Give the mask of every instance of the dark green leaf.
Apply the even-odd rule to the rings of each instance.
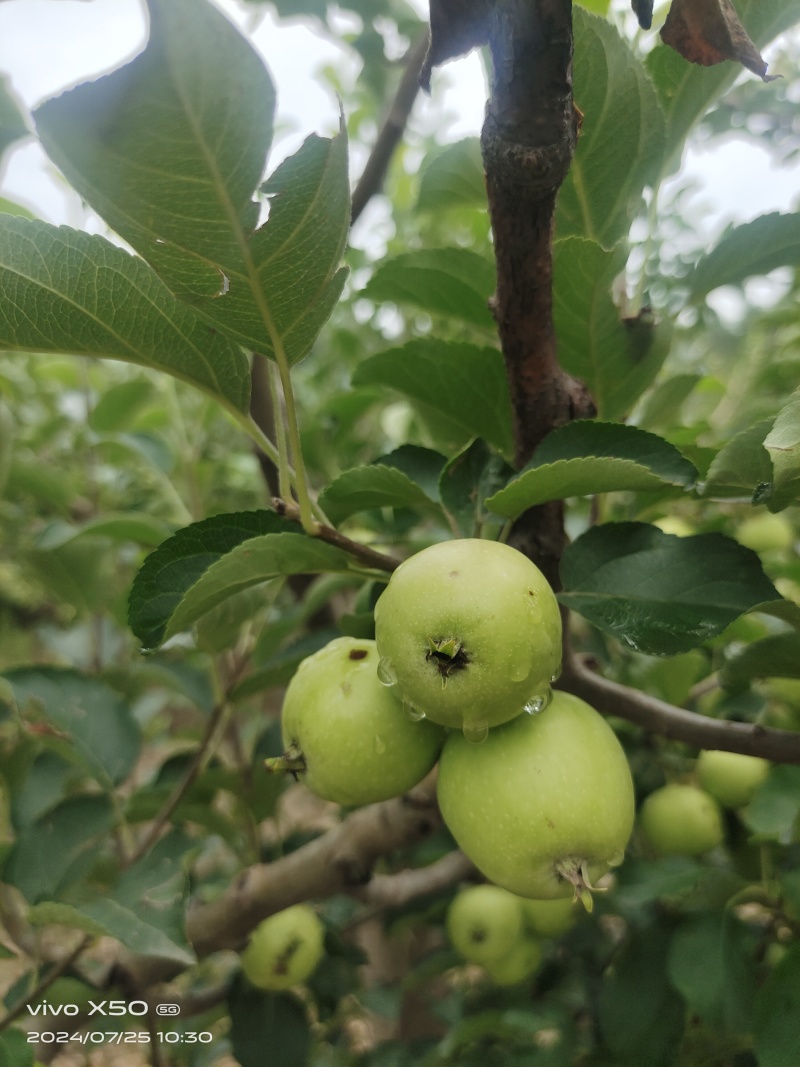
[[[513,452],[510,402],[503,360],[499,350],[467,344],[426,339],[412,341],[401,347],[384,351],[363,361],[353,374],[353,383],[358,386],[381,385],[400,392],[410,400],[440,413],[463,429],[466,440],[478,435],[508,456]]]
[[[574,11],[575,44],[574,77],[575,102],[584,114],[575,156],[567,178],[559,191],[556,219],[556,233],[559,238],[571,236],[585,237],[608,249],[627,235],[645,185],[653,182],[661,164],[664,136],[664,118],[655,92],[642,64],[609,21],[589,14],[576,7]]]
[[[125,947],[138,954],[174,960],[183,964],[190,965],[195,962],[194,954],[174,942],[159,929],[143,921],[140,916],[112,899],[104,899],[81,905],[77,910],[91,920],[107,934],[121,942]]]
[[[363,292],[363,296],[376,302],[387,301],[402,305],[407,304],[432,314],[440,314],[492,330],[494,323],[488,308],[488,300],[495,287],[495,264],[482,255],[461,248],[419,249],[387,260],[378,267]]]
[[[178,531],[149,556],[135,578],[129,600],[129,626],[145,648],[153,648],[162,642],[167,623],[184,595],[210,566],[245,540],[264,534],[276,532],[300,532],[299,525],[281,518],[272,511],[257,511],[214,516]]]
[[[68,761],[59,754],[46,750],[39,754],[15,783],[11,793],[11,813],[13,826],[18,830],[34,822],[62,799],[69,783],[80,775],[80,771],[73,762]],[[14,771],[18,773],[22,771],[23,753],[17,748]]]
[[[697,470],[675,447],[660,437],[631,426],[582,420],[573,422],[550,433],[537,448],[530,463],[505,487],[486,501],[487,508],[509,519],[515,518],[531,507],[550,500],[624,490],[646,491],[663,489],[665,485],[689,488],[697,476]]]
[[[298,533],[276,533],[251,538],[233,549],[209,567],[180,600],[168,621],[165,630],[166,639],[186,630],[203,615],[233,594],[265,582],[274,577],[296,574],[312,574],[347,571],[350,565],[350,557],[342,550],[322,541]]]
[[[442,503],[455,520],[462,535],[466,537],[477,536],[485,522],[498,522],[485,510],[485,501],[510,478],[514,471],[480,439],[475,439],[452,459],[441,473],[439,487]]]
[[[691,297],[696,300],[704,297],[710,292],[723,285],[737,285],[752,276],[766,274],[780,266],[800,264],[800,213],[788,214],[773,212],[736,227],[726,234],[711,251],[697,262],[688,277]]]
[[[616,1058],[614,1062],[634,1067],[671,1067],[682,1039],[685,1021],[685,1007],[683,1001],[671,987],[667,978],[665,964],[669,943],[668,928],[660,926],[652,926],[641,931],[636,930],[611,970],[606,973],[600,990],[599,1019],[604,1044]]]
[[[446,457],[435,450],[412,444],[405,444],[378,458],[375,462],[400,471],[417,484],[431,501],[439,502],[439,479],[446,462]]]
[[[86,676],[72,670],[44,666],[36,668],[17,668],[6,673],[4,677],[11,686],[16,703],[23,712],[31,701],[36,707],[39,715],[67,739],[86,768],[106,789],[124,780],[130,773],[139,754],[140,744],[139,729],[124,699],[99,679]]]
[[[740,615],[764,600],[779,599],[756,554],[721,534],[705,534],[683,538],[664,533],[656,527],[638,523],[613,523],[594,527],[569,546],[563,556],[561,574],[564,591],[558,600],[591,620],[595,625],[640,651],[656,654],[673,654],[695,648],[719,633]]]
[[[114,814],[111,802],[105,795],[83,795],[69,798],[20,832],[3,869],[4,880],[17,887],[30,903],[53,898],[68,879],[73,864],[90,849],[97,839],[105,837],[112,827]]]
[[[644,390],[652,383],[668,353],[671,339],[671,329],[668,323],[656,324],[649,313],[644,312],[637,318],[623,320],[611,297],[612,282],[625,266],[627,252],[621,247],[607,252],[598,243],[578,237],[557,241],[554,247],[554,322],[558,341],[559,359],[565,370],[587,383],[602,419],[615,420],[624,417]]]
[[[29,134],[27,126],[20,107],[5,75],[0,75],[0,157],[11,144]]]
[[[733,83],[740,73],[739,65],[727,62],[711,67],[704,67],[689,63],[672,48],[659,43],[648,55],[647,67],[666,118],[666,137],[664,143],[665,164],[671,162],[674,168],[678,166],[685,141],[692,127]],[[759,49],[800,19],[800,0],[737,0],[736,9],[747,33]]]
[[[418,510],[428,510],[435,505],[420,487],[399,469],[373,464],[345,472],[328,485],[320,497],[320,506],[336,525],[357,512],[384,507],[406,507]]]
[[[756,642],[735,653],[725,663],[719,675],[720,685],[732,692],[739,692],[745,689],[753,679],[773,677],[800,678],[800,633],[794,632],[772,635]]]
[[[417,207],[418,211],[436,214],[456,208],[482,206],[486,204],[486,190],[479,138],[468,138],[440,149],[434,158],[425,161],[421,174]]]
[[[231,1020],[230,1038],[234,1056],[241,1067],[265,1067],[265,1058],[277,1057],[281,1067],[308,1067],[312,1041],[303,1006],[296,998],[288,994],[270,993],[253,988],[240,977],[232,989],[228,1002]]]
[[[750,500],[755,489],[760,485],[771,483],[773,478],[772,465],[769,454],[764,447],[764,440],[772,425],[774,420],[765,420],[736,435],[717,455],[710,465],[702,491],[705,497],[725,499],[733,498]]]
[[[241,350],[198,319],[191,310],[177,300],[144,262],[97,236],[18,217],[2,216],[0,220],[0,286],[5,296],[0,308],[0,349],[73,354],[122,360],[159,370],[197,386],[236,412],[247,412],[249,401],[249,367]]]
[[[796,1024],[800,1008],[800,945],[795,944],[788,950],[756,997],[754,1027],[755,1046],[759,1067],[792,1067],[800,1061],[800,1029]]]
[[[769,500],[770,510],[777,511],[800,498],[800,388],[792,394],[789,401],[778,414],[772,428],[763,443],[772,461],[774,491]]]
[[[639,908],[663,898],[679,896],[696,887],[703,877],[703,869],[697,861],[687,856],[666,856],[650,861],[638,861],[628,858],[619,873],[618,884],[614,887],[612,899],[615,905],[623,910]]]
[[[787,843],[793,839],[795,826],[800,812],[800,768],[795,766],[779,765],[771,768],[768,776],[758,789],[754,798],[744,812],[745,822],[751,830],[760,835]]]

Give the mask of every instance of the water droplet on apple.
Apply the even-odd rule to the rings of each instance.
[[[377,671],[377,675],[378,679],[383,686],[390,687],[396,685],[397,681],[397,677],[396,672],[392,663],[388,657],[381,657],[378,664]]]
[[[550,680],[551,684],[555,684],[561,676],[562,672],[562,665],[560,662],[559,664],[554,672],[551,676]]]
[[[548,688],[546,691],[536,694],[529,699],[524,706],[523,711],[532,715],[537,715],[544,711],[552,701],[552,691]]]
[[[426,718],[425,712],[416,707],[404,698],[403,703],[404,709],[409,718],[414,722],[418,722]]]
[[[386,744],[385,739],[378,734],[375,739],[375,750],[377,754],[381,755],[386,752]]]
[[[621,865],[624,860],[625,855],[624,851],[620,851],[616,853],[609,859],[607,861],[609,867],[616,867]]]
[[[522,682],[530,675],[532,666],[532,658],[530,653],[527,652],[511,665],[509,672],[510,679],[515,682]]]
[[[474,744],[479,744],[484,742],[488,736],[489,728],[488,723],[484,721],[478,721],[474,722],[465,722],[463,728],[463,734],[466,740]]]

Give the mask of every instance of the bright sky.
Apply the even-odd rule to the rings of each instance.
[[[0,4],[0,70],[10,75],[13,89],[29,108],[67,87],[120,65],[141,49],[146,36],[142,0],[6,0]],[[335,59],[340,68],[350,55],[300,23],[277,25],[269,14],[247,12],[234,0],[215,1],[240,26],[247,27],[257,17],[259,25],[252,39],[265,58],[277,86],[280,132],[271,165],[296,148],[309,132],[331,133],[338,124],[338,105],[334,95],[316,76],[321,67]],[[769,154],[748,142],[733,142],[710,151],[689,152],[683,174],[695,177],[701,187],[695,198],[698,229],[708,238],[730,221],[744,221],[766,211],[797,209],[800,169],[773,169]],[[478,133],[483,116],[484,90],[480,65],[475,55],[451,64],[435,76],[432,101],[422,97],[418,100],[412,121],[420,130],[435,126],[446,141]],[[1,194],[29,206],[52,222],[95,228],[35,143],[29,142],[11,152],[0,185]],[[352,80],[358,76],[357,60],[350,54]],[[422,14],[426,9],[425,0],[410,0]]]

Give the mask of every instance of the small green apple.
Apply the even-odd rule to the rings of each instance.
[[[767,760],[749,755],[717,750],[708,750],[700,753],[696,766],[696,772],[699,785],[719,803],[728,808],[737,808],[746,806],[752,800],[756,790],[769,772],[770,764]]]
[[[720,810],[715,800],[707,793],[691,785],[674,783],[664,786],[650,794],[643,803],[639,815],[639,824],[645,840],[658,855],[679,854],[694,856],[708,851],[723,842],[724,832]]]
[[[381,660],[381,677],[388,684],[396,684],[406,702],[430,719],[448,727],[463,728],[473,740],[482,740],[490,727],[516,717],[526,705],[543,706],[549,697],[551,680],[558,671],[561,657],[561,623],[558,605],[551,588],[539,569],[519,551],[498,542],[476,539],[459,539],[433,545],[404,561],[393,574],[375,609],[376,640]]]
[[[284,990],[303,982],[312,974],[324,955],[324,926],[312,908],[305,904],[298,904],[275,914],[260,923],[251,934],[249,943],[241,956],[242,970],[252,984],[265,990]]]
[[[281,759],[267,761],[271,770],[288,770],[298,776],[317,796],[345,805],[361,805],[380,801],[401,794],[416,785],[433,767],[444,740],[444,732],[433,723],[412,721],[392,692],[379,682],[377,674],[378,656],[374,641],[344,637],[335,639],[302,662],[287,688],[282,711],[282,736],[286,751]]]
[[[549,899],[579,894],[589,907],[591,882],[621,860],[634,822],[634,793],[630,771],[622,747],[605,719],[581,699],[558,691],[549,707],[539,715],[524,714],[492,730],[484,744],[476,747],[455,731],[447,737],[440,761],[437,790],[441,814],[460,847],[489,880],[520,896]]]
[[[523,913],[523,921],[526,928],[531,934],[541,937],[555,938],[560,936],[572,927],[578,916],[578,910],[575,906],[573,900],[567,897],[553,900],[543,900],[519,898]]]
[[[738,542],[758,553],[771,552],[785,552],[793,546],[795,535],[792,525],[785,515],[764,512],[745,519],[739,526],[736,532]]]
[[[514,895],[499,887],[487,884],[469,887],[458,892],[449,906],[446,919],[446,929],[453,947],[467,960],[481,964],[486,964],[506,956],[522,936],[523,931],[522,912],[519,901]]]
[[[685,537],[693,535],[695,531],[686,520],[680,517],[670,515],[662,518],[654,522],[655,526],[662,530],[662,532],[680,537]]]
[[[541,962],[543,953],[540,943],[534,938],[525,934],[512,948],[506,955],[485,965],[487,971],[495,984],[499,986],[510,986],[526,980],[536,971]]]

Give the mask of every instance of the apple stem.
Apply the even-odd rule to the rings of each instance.
[[[295,781],[299,780],[299,774],[306,770],[305,758],[300,748],[296,744],[291,744],[282,756],[265,759],[264,763],[267,772],[271,774],[288,773],[292,775]]]

